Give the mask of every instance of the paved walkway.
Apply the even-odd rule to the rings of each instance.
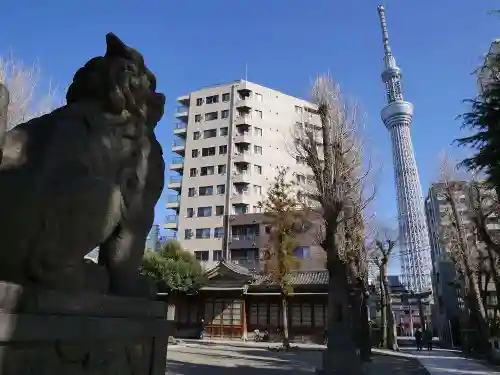
[[[479,362],[475,360],[464,357],[460,352],[452,350],[442,349],[436,349],[432,351],[412,351],[411,354],[423,365],[430,375],[500,375],[500,372],[492,370]]]

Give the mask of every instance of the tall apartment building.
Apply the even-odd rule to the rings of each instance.
[[[208,266],[222,259],[251,264],[256,263],[262,246],[264,215],[260,214],[259,202],[266,198],[267,190],[274,181],[277,166],[289,167],[289,178],[295,180],[299,187],[312,181],[307,168],[302,161],[294,156],[293,130],[309,126],[319,126],[320,121],[313,104],[245,80],[238,81],[208,87],[178,98],[180,104],[176,112],[177,121],[174,131],[176,137],[172,150],[177,156],[171,161],[168,188],[179,194],[168,197],[167,208],[173,210],[173,214],[168,216],[164,228],[178,232],[178,239],[186,249],[193,251],[198,259]],[[310,238],[306,253],[310,257],[317,253]]]
[[[450,214],[451,208],[444,193],[444,185],[440,183],[431,184],[428,195],[425,201],[425,210],[427,219],[430,241],[433,272],[433,289],[435,305],[433,314],[435,327],[441,331],[442,336],[449,336],[449,331],[459,317],[461,303],[456,285],[457,275],[455,266],[451,260],[449,253],[450,249],[450,243],[446,241],[444,235],[448,227],[452,225]],[[470,205],[470,199],[471,187],[469,183],[464,181],[455,181],[453,193],[468,242],[472,250],[476,248],[481,249],[485,245],[478,240],[472,218],[473,212]],[[487,227],[490,232],[499,230],[500,226],[496,217],[490,217],[487,222]],[[493,190],[483,189],[483,194],[494,194]],[[487,290],[494,291],[494,284],[490,283]]]
[[[146,239],[145,248],[145,249],[153,251],[157,251],[159,249],[160,245],[160,227],[158,224],[154,224],[151,229]]]

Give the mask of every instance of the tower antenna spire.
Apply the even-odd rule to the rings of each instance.
[[[382,32],[382,36],[385,54],[388,55],[392,55],[391,50],[389,42],[389,37],[387,23],[385,12],[385,8],[382,4],[377,7],[378,10],[381,27]]]

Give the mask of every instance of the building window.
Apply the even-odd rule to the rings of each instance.
[[[197,175],[197,168],[191,168],[190,171],[190,177],[196,177]]]
[[[292,326],[298,327],[302,326],[303,327],[312,327],[312,308],[311,304],[307,303],[292,303],[291,306],[291,314]]]
[[[202,114],[196,114],[195,117],[195,123],[200,123],[202,118],[201,115]]]
[[[212,138],[217,136],[217,129],[209,129],[204,131],[204,138]]]
[[[211,104],[218,103],[219,101],[219,95],[214,95],[210,96],[207,96],[206,99],[206,104]]]
[[[217,194],[221,195],[224,194],[225,194],[225,185],[223,184],[219,185],[217,185]]]
[[[299,247],[294,250],[294,256],[300,259],[306,259],[310,257],[310,248],[308,247]]]
[[[256,118],[258,118],[262,119],[263,118],[263,114],[261,110],[255,110],[255,114]]]
[[[197,212],[197,216],[200,217],[208,217],[212,216],[212,207],[210,206],[206,207],[198,207]]]
[[[194,131],[196,132],[193,132],[193,140],[197,140],[200,139],[201,135],[202,134],[198,131]]]
[[[254,132],[255,136],[259,136],[262,137],[262,129],[257,127],[254,127]]]
[[[223,145],[219,146],[219,154],[223,155],[227,154],[227,152],[228,146],[226,145]]]
[[[223,238],[224,236],[224,228],[222,227],[216,227],[214,230],[214,238]]]
[[[228,127],[223,127],[219,129],[219,135],[222,136],[227,136],[228,134]]]
[[[226,172],[226,165],[224,164],[220,165],[218,165],[218,174],[220,175],[224,175]]]
[[[257,206],[253,206],[253,212],[256,213],[261,213],[262,211],[262,207],[259,205],[255,205]]]
[[[262,155],[262,147],[260,146],[254,145],[254,154],[258,155]]]
[[[196,100],[196,104],[197,106],[201,106],[203,103],[203,98],[197,98]]]
[[[233,213],[236,215],[245,214],[249,213],[249,205],[243,204],[237,204],[233,205]]]
[[[216,151],[215,147],[210,147],[206,148],[202,148],[202,156],[205,157],[209,156],[213,156],[217,153],[214,151]]]
[[[254,170],[256,174],[262,175],[262,166],[256,165],[254,165]]]
[[[184,234],[184,239],[186,239],[187,240],[192,238],[193,236],[193,230],[191,229],[185,229]]]
[[[210,238],[211,231],[210,228],[200,228],[196,229],[196,238],[199,239],[205,239]]]
[[[222,259],[222,250],[214,250],[213,253],[213,261],[221,261]]]
[[[221,113],[221,118],[224,119],[228,118],[229,116],[229,110],[222,110]]]
[[[196,191],[195,188],[189,188],[188,191],[188,196],[191,197],[195,196],[196,195]]]
[[[254,185],[253,188],[254,186],[254,193],[259,195],[262,194],[262,187],[258,185]]]
[[[192,152],[192,158],[197,158],[199,155],[199,150],[197,149],[193,149]]]
[[[225,102],[229,102],[230,98],[230,93],[223,93],[222,96],[222,101]]]
[[[306,179],[304,175],[297,174],[296,177],[296,182],[300,184],[301,184],[305,183]]]
[[[200,175],[202,176],[213,175],[214,173],[214,166],[208,166],[204,167],[201,167],[200,170]]]
[[[213,195],[213,186],[201,186],[203,187],[199,187],[199,196],[209,196]]]
[[[187,208],[186,216],[189,218],[195,217],[194,216],[194,208]]]
[[[208,261],[209,259],[209,251],[207,250],[204,250],[200,251],[194,251],[196,260],[201,261]]]
[[[218,112],[207,112],[209,113],[205,113],[205,121],[210,121],[218,119]]]
[[[216,206],[216,216],[220,216],[224,215],[224,206],[222,205],[218,205],[220,206]]]
[[[303,110],[302,107],[298,106],[295,106],[295,113],[298,114],[302,114]]]
[[[261,102],[263,101],[263,96],[261,95],[263,94],[255,93],[254,97],[256,101]]]

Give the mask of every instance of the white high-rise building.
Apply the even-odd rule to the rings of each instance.
[[[302,127],[319,126],[320,120],[312,103],[245,80],[238,81],[207,87],[178,98],[179,106],[176,113],[178,121],[174,128],[175,139],[172,150],[177,156],[171,161],[168,188],[179,193],[168,198],[167,208],[173,210],[167,217],[165,229],[178,231],[178,239],[186,249],[193,251],[198,259],[209,266],[222,259],[231,260],[245,265],[258,260],[260,243],[256,239],[259,234],[259,223],[263,220],[258,203],[266,198],[267,189],[274,181],[277,166],[289,167],[288,177],[300,187],[312,182],[309,170],[303,161],[294,157],[293,130]],[[311,256],[315,253],[311,240],[311,249],[303,251]]]
[[[431,289],[431,264],[428,233],[424,209],[423,197],[412,142],[410,128],[412,122],[413,112],[412,104],[404,100],[400,69],[397,65],[389,44],[389,39],[384,7],[379,5],[378,10],[381,24],[385,56],[384,61],[385,68],[382,74],[382,79],[385,85],[388,104],[382,110],[381,117],[391,136],[397,200],[398,220],[400,245],[401,279],[404,286],[409,290],[415,292],[422,292]]]

